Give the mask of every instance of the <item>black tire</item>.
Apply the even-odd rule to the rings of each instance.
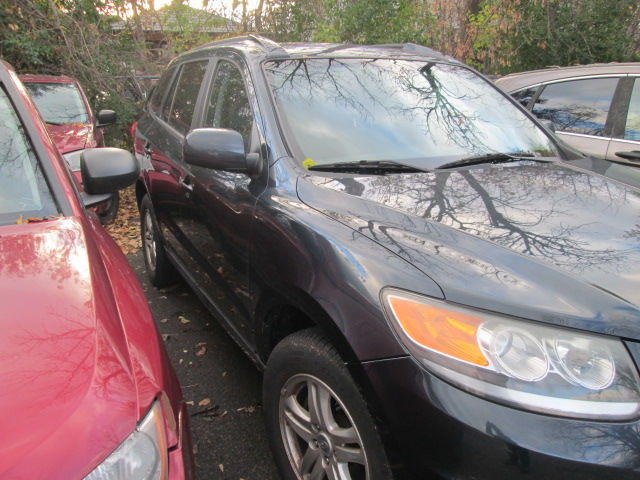
[[[108,205],[105,211],[98,214],[99,219],[102,225],[107,225],[113,222],[116,218],[118,213],[120,200],[119,192],[112,193],[112,198],[108,201]]]
[[[144,195],[140,205],[140,222],[143,255],[145,263],[147,274],[151,283],[157,287],[164,287],[176,283],[179,277],[177,272],[171,263],[166,253],[153,211],[151,201],[148,195]],[[151,258],[148,252],[148,242],[147,233],[150,233],[150,237],[153,241],[155,245],[155,259]]]
[[[304,387],[296,391],[294,385],[319,380],[341,403],[330,400],[331,409],[338,413],[328,416],[336,420],[341,413],[346,426],[353,425],[358,433],[358,442],[346,442],[341,448],[356,447],[365,453],[367,468],[355,463],[347,463],[352,479],[365,478],[369,480],[388,480],[393,478],[387,457],[378,431],[361,393],[336,350],[319,329],[312,328],[294,333],[282,340],[276,347],[269,358],[264,375],[263,386],[263,406],[268,435],[276,461],[284,480],[300,480],[288,452],[299,449],[292,457],[298,457],[299,462],[314,445],[312,455],[325,465],[336,461],[339,447],[331,435],[324,435],[325,428],[318,428],[319,423],[314,424],[309,390],[311,386],[307,387],[307,408],[304,412],[306,426],[306,419],[310,419],[313,432],[311,440],[303,440],[297,429],[290,428],[292,424],[280,419],[287,417],[287,403],[292,397],[304,404],[305,392]],[[292,444],[284,439],[295,430],[299,447],[286,447]],[[345,427],[338,421],[337,427]],[[292,395],[294,391],[301,392]]]

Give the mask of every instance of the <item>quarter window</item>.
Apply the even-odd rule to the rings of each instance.
[[[552,121],[557,131],[576,133],[599,136],[606,136],[605,126],[612,99],[618,82],[618,78],[598,78],[563,82],[551,84],[546,86],[536,101],[533,107],[533,112],[537,117]]]
[[[238,131],[243,137],[246,149],[249,150],[253,120],[252,112],[241,72],[235,65],[227,61],[220,61],[217,68],[215,77],[209,97],[206,114],[205,125],[209,127],[230,129]]]
[[[190,128],[197,98],[200,88],[209,61],[199,61],[184,64],[176,87],[173,104],[169,118],[169,123],[182,133],[186,133]]]
[[[516,92],[512,93],[512,97],[519,103],[524,107],[527,108],[531,100],[537,91],[537,87],[533,88],[530,88]]]
[[[631,96],[626,121],[624,136],[625,139],[635,141],[640,141],[640,79],[636,79],[634,85]]]

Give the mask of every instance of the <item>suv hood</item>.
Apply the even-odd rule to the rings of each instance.
[[[2,387],[0,398],[0,438],[0,477],[14,479],[53,478],[58,479],[81,478],[108,456],[135,427],[137,419],[136,390],[125,339],[109,282],[91,236],[87,235],[82,222],[75,218],[60,218],[37,223],[0,227],[0,383]]]
[[[524,161],[513,164],[478,166],[470,168],[415,174],[358,177],[354,176],[306,176],[298,180],[298,194],[301,200],[383,245],[421,270],[439,284],[448,300],[515,316],[640,339],[640,191],[602,176],[561,163],[543,163]]]

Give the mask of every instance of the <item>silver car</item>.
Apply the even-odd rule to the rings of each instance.
[[[640,165],[640,63],[611,63],[569,67],[554,67],[541,70],[510,74],[499,79],[494,82],[539,118],[552,122],[557,135],[574,148],[593,156],[613,161]]]

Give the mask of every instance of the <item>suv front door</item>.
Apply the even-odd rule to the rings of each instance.
[[[245,174],[215,170],[189,165],[192,203],[191,225],[189,233],[189,240],[200,265],[195,272],[197,279],[197,288],[213,305],[218,314],[247,348],[251,348],[255,337],[251,319],[253,311],[249,271],[249,258],[256,247],[252,239],[252,229],[254,225],[254,209],[258,196],[266,189],[267,167],[263,168],[262,175],[252,178]],[[256,122],[257,102],[248,92],[253,92],[250,78],[242,61],[238,59],[222,58],[217,61],[214,75],[204,99],[204,106],[198,126],[231,129],[239,132],[243,137],[247,153],[263,154],[261,136]]]
[[[552,121],[557,135],[568,144],[585,153],[600,158],[606,158],[611,134],[611,127],[608,116],[618,83],[619,77],[602,77],[555,82],[545,85],[532,106],[532,112],[539,118]]]

